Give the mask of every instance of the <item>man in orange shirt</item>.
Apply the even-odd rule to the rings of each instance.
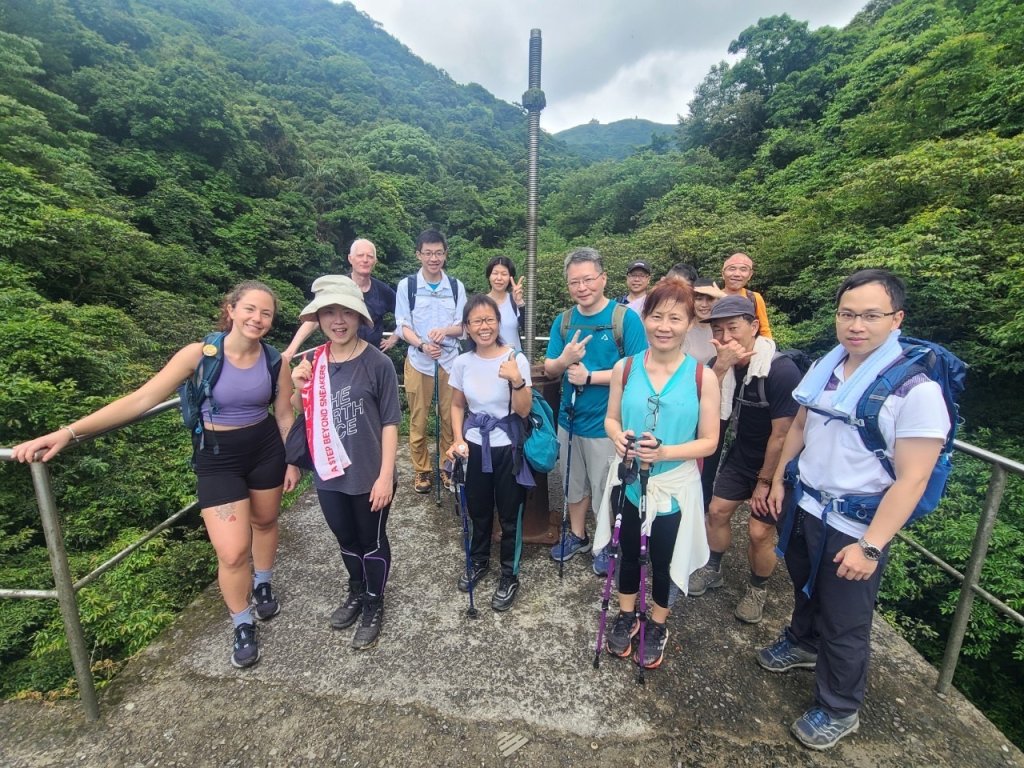
[[[765,301],[759,293],[745,288],[753,275],[753,262],[747,254],[740,252],[733,254],[725,260],[722,268],[723,288],[726,294],[742,296],[754,302],[759,327],[760,335],[770,339],[772,335],[767,314]]]

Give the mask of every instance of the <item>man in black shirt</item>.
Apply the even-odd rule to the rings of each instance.
[[[719,469],[706,521],[711,556],[708,564],[690,576],[689,595],[695,596],[722,585],[721,559],[731,543],[731,517],[745,500],[750,504],[748,561],[750,565],[750,582],[735,611],[735,617],[747,623],[760,623],[766,595],[766,583],[776,563],[774,520],[767,506],[766,500],[785,437],[799,408],[791,395],[803,375],[790,357],[776,355],[774,342],[760,336],[754,303],[742,296],[728,296],[717,302],[706,322],[711,323],[717,356],[712,367],[722,383],[723,419],[731,416],[734,426],[734,440]]]

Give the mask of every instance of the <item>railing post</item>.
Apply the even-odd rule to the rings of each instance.
[[[965,569],[958,602],[950,630],[950,636],[947,642],[936,688],[940,694],[947,694],[950,688],[969,623],[974,599],[974,587],[979,584],[981,571],[986,557],[995,522],[1007,482],[1007,471],[1002,467],[993,463],[984,508],[976,532],[970,558]]]
[[[66,635],[78,683],[81,702],[88,720],[96,721],[99,717],[98,703],[79,613],[76,595],[71,575],[47,465],[41,462],[32,462],[30,467],[43,529]]]

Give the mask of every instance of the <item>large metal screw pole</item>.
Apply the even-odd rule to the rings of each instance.
[[[528,197],[527,230],[525,349],[528,359],[532,360],[536,334],[535,322],[536,318],[537,231],[538,171],[538,161],[540,112],[545,107],[545,100],[541,85],[541,29],[532,29],[530,34],[528,91],[523,96],[523,105],[528,111],[529,148],[528,155]]]

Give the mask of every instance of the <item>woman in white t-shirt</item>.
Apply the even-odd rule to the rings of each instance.
[[[696,359],[703,365],[707,365],[709,361],[716,356],[717,352],[711,341],[712,337],[712,330],[710,324],[705,322],[710,315],[712,309],[717,300],[727,295],[711,280],[706,278],[698,278],[693,284],[694,305],[695,311],[683,343],[683,351]]]
[[[525,324],[525,302],[523,294],[523,277],[516,281],[516,266],[507,256],[498,256],[491,259],[485,271],[490,287],[488,295],[495,303],[499,310],[499,334],[503,340],[517,351],[523,350],[520,338]]]
[[[449,380],[453,390],[451,411],[454,442],[448,453],[449,459],[462,458],[466,463],[466,497],[472,525],[471,559],[473,563],[473,587],[488,570],[494,508],[496,508],[502,531],[500,550],[501,574],[491,605],[495,611],[507,611],[514,602],[519,586],[518,576],[522,539],[522,521],[526,490],[517,480],[517,471],[528,471],[515,440],[522,428],[522,420],[530,411],[532,396],[529,363],[525,356],[504,343],[499,328],[499,307],[489,295],[474,295],[467,300],[463,316],[463,324],[472,349],[458,357],[453,364]],[[464,573],[459,582],[459,590],[469,591],[469,577]]]

